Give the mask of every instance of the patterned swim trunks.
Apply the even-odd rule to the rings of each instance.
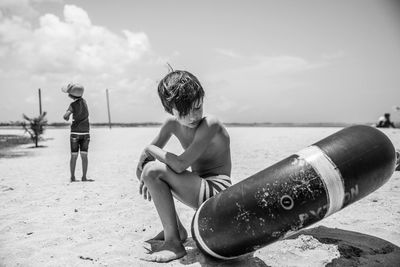
[[[199,195],[199,206],[205,201],[225,189],[232,185],[230,177],[226,175],[219,175],[215,176],[211,176],[206,178],[203,178],[201,183]]]

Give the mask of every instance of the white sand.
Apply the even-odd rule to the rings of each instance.
[[[202,255],[191,238],[184,244],[189,254],[183,258],[167,264],[151,264],[137,259],[151,246],[143,242],[155,234],[162,228],[152,202],[144,201],[138,193],[138,183],[134,174],[138,156],[144,145],[151,141],[158,128],[117,128],[113,129],[93,129],[89,155],[89,168],[88,177],[97,180],[92,183],[69,183],[69,129],[47,130],[45,137],[51,139],[41,143],[44,147],[33,149],[27,144],[13,151],[17,154],[29,152],[25,156],[0,159],[0,266],[323,266],[336,258],[337,266],[354,265],[371,265],[394,266],[400,262],[399,248],[400,244],[400,172],[396,172],[384,186],[360,201],[310,227],[302,236],[277,242],[236,260],[227,262],[214,260]],[[262,169],[339,130],[338,128],[229,128],[232,141],[233,181],[237,182]],[[177,202],[178,212],[188,231],[194,211]],[[396,147],[400,147],[400,130],[386,130],[385,133],[389,136]],[[181,151],[175,140],[168,148],[176,152]],[[76,175],[81,175],[80,159],[78,159]],[[23,132],[19,131],[0,130],[1,134]]]

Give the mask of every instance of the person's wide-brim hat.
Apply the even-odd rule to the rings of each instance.
[[[62,87],[62,92],[67,93],[71,95],[76,97],[80,97],[82,96],[84,91],[84,87],[82,85],[75,83],[71,83],[66,86],[67,87]]]

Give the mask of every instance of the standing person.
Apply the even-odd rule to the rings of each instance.
[[[72,119],[70,139],[71,155],[70,164],[71,182],[75,182],[75,171],[76,163],[79,152],[80,152],[82,163],[82,176],[81,180],[84,182],[89,181],[94,181],[91,179],[87,179],[88,158],[87,154],[90,140],[90,136],[89,131],[90,127],[89,122],[89,114],[88,107],[86,101],[82,97],[84,91],[84,87],[79,84],[71,83],[61,89],[63,92],[68,93],[68,95],[73,101],[69,106],[66,112],[63,117],[67,122],[72,114]]]
[[[140,157],[136,172],[140,183],[139,192],[148,200],[153,200],[164,230],[153,238],[153,240],[164,240],[162,246],[155,252],[142,258],[147,261],[166,262],[183,257],[186,253],[183,243],[187,237],[187,233],[179,218],[174,205],[174,197],[190,207],[197,209],[204,201],[230,186],[231,165],[230,138],[226,129],[220,121],[213,116],[203,116],[203,105],[204,91],[197,78],[189,72],[176,70],[171,72],[160,81],[158,87],[158,93],[165,111],[171,114],[171,118],[167,119],[150,145],[146,146]],[[179,156],[163,149],[173,134],[179,140],[184,150]]]

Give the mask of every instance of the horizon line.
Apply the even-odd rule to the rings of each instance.
[[[254,126],[252,127],[261,126],[265,127],[270,126],[306,126],[337,127],[344,127],[358,124],[367,125],[374,125],[373,122],[325,122],[223,122],[224,125],[229,126]],[[107,122],[94,122],[90,123],[91,126],[98,127],[116,126],[125,127],[150,126],[157,126],[162,125],[162,122],[147,121],[149,122],[112,122],[111,124]],[[13,121],[9,122],[0,122],[0,127],[17,127],[21,126],[22,121]],[[50,122],[52,123],[47,123],[46,127],[67,127],[71,124],[67,122]]]

